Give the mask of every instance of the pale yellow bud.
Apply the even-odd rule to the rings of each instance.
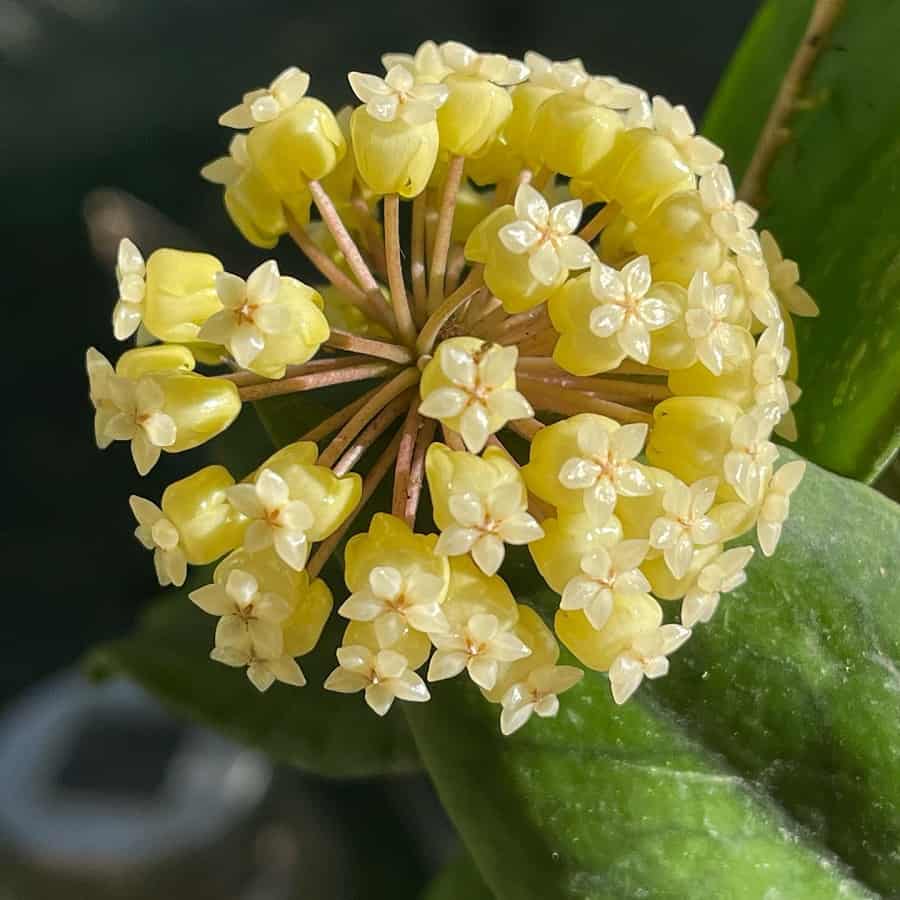
[[[483,154],[466,160],[465,173],[472,181],[481,186],[493,185],[517,177],[525,164],[522,158],[511,150],[503,134],[499,134],[489,145]]]
[[[491,141],[495,138],[512,112],[513,104],[508,90],[478,76],[459,74],[450,74],[443,83],[450,89],[448,99],[437,112],[437,119],[440,135],[440,145],[452,155],[468,157],[475,156],[486,150]]]
[[[232,221],[247,241],[261,248],[271,248],[276,245],[281,235],[287,232],[287,225],[281,200],[257,170],[249,168],[236,180],[225,188],[224,197],[225,207]],[[309,221],[309,202],[308,194],[304,215],[298,216],[302,225]],[[303,203],[292,204],[295,210],[302,211]]]
[[[163,411],[175,421],[176,435],[174,444],[162,448],[168,452],[179,452],[196,447],[224,431],[234,421],[241,409],[241,401],[237,388],[231,381],[221,378],[205,377],[195,373],[164,372],[153,375],[154,379],[162,389],[165,397]]]
[[[514,87],[511,91],[513,110],[504,128],[504,136],[510,152],[523,160],[525,165],[535,171],[540,165],[541,161],[536,149],[534,133],[540,108],[549,98],[559,93],[559,89],[527,82]]]
[[[483,696],[491,702],[499,703],[508,689],[514,684],[524,681],[533,670],[543,666],[555,664],[559,657],[559,645],[552,631],[546,626],[538,613],[530,607],[523,604],[518,604],[519,617],[513,630],[515,635],[531,650],[529,655],[519,659],[501,664],[494,687],[489,690],[482,689]]]
[[[136,381],[145,375],[168,371],[190,372],[195,368],[195,359],[189,348],[175,344],[161,344],[131,349],[121,355],[116,364],[116,375]]]

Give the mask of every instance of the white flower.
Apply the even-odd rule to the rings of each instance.
[[[383,79],[378,76],[356,72],[349,73],[348,79],[355,94],[365,104],[368,114],[378,121],[389,122],[399,119],[410,125],[423,125],[435,120],[436,112],[447,100],[450,91],[445,85],[418,81],[414,73],[404,65],[398,64],[391,67]]]
[[[107,358],[93,347],[89,347],[86,353],[85,361],[89,384],[89,396],[95,411],[94,428],[95,438],[98,448],[104,449],[112,443],[113,438],[107,434],[107,426],[110,419],[119,412],[112,400],[109,385],[109,380],[115,378],[115,371]]]
[[[714,375],[721,375],[727,362],[738,362],[744,357],[745,345],[742,339],[744,330],[728,321],[732,314],[735,300],[733,288],[729,285],[715,285],[707,272],[699,270],[691,280],[688,290],[688,308],[684,315],[688,336],[694,341],[698,358]]]
[[[779,413],[783,414],[790,409],[790,401],[783,377],[787,372],[791,355],[790,351],[784,344],[784,325],[780,322],[766,329],[760,337],[755,348],[752,364],[752,371],[756,403],[762,407],[772,404],[776,406]]]
[[[454,523],[442,531],[434,550],[439,555],[454,556],[470,553],[477,566],[487,575],[494,575],[499,569],[505,556],[505,544],[522,545],[543,537],[543,529],[527,511],[527,494],[522,483],[518,480],[500,484],[483,496],[474,492],[452,493],[448,499],[448,507]]]
[[[509,735],[516,731],[526,724],[533,713],[544,718],[555,717],[559,709],[558,695],[569,689],[579,682],[583,676],[582,670],[569,666],[544,665],[532,670],[524,681],[513,684],[503,696],[500,724],[502,734]]]
[[[799,485],[805,472],[806,464],[801,460],[796,460],[786,464],[778,469],[769,481],[764,493],[757,523],[757,535],[762,553],[768,557],[772,556],[778,544],[784,523],[789,515],[790,497]]]
[[[408,578],[404,578],[401,572],[390,566],[375,566],[368,575],[369,587],[351,595],[338,610],[339,614],[349,619],[359,621],[373,621],[377,637],[381,645],[389,646],[401,637],[407,625],[421,632],[430,633],[448,630],[449,625],[437,599],[443,588],[443,581],[437,576],[415,570]]]
[[[310,79],[308,74],[295,67],[288,67],[273,80],[268,88],[258,89],[244,94],[242,102],[228,110],[219,117],[218,124],[237,129],[247,129],[259,124],[273,120],[298,103],[305,95],[308,89]]]
[[[529,84],[560,91],[565,90],[571,85],[576,76],[582,76],[586,81],[589,77],[580,58],[556,62],[534,51],[527,51],[524,56],[524,63],[530,69]]]
[[[502,386],[514,377],[518,354],[518,348],[487,344],[471,352],[446,342],[438,346],[437,357],[442,371],[453,387],[438,388],[423,398],[418,411],[423,415],[442,420],[459,417],[459,431],[468,450],[478,454],[484,447],[490,434],[509,420],[533,416],[534,411],[523,395],[514,389]],[[492,428],[491,419],[500,421],[496,428]]]
[[[776,296],[773,292],[770,280],[769,271],[763,258],[756,256],[742,255],[737,258],[737,265],[749,307],[756,319],[766,327],[774,327],[782,322],[782,313]]]
[[[233,136],[228,148],[229,152],[227,156],[218,157],[203,167],[200,172],[201,176],[208,181],[228,187],[238,180],[250,166],[250,161],[247,146],[247,138],[245,134],[240,133]]]
[[[227,346],[238,365],[247,368],[265,348],[267,335],[284,334],[291,327],[291,315],[289,307],[278,302],[280,290],[280,274],[275,260],[269,260],[255,269],[246,280],[226,272],[217,272],[215,278],[215,290],[224,308],[210,317],[199,330],[198,339]]]
[[[684,160],[696,175],[703,175],[723,158],[723,150],[704,137],[696,135],[695,125],[684,105],[673,106],[663,97],[655,96],[652,101],[652,113],[653,125],[658,132],[669,140],[678,150]]]
[[[366,703],[380,716],[386,715],[395,699],[417,702],[424,702],[430,699],[430,693],[420,676],[409,668],[407,658],[400,653],[389,649],[381,649],[376,654],[365,646],[341,646],[337,651],[339,666],[327,678],[324,685],[326,689],[343,693],[354,693],[364,689]]]
[[[442,81],[452,70],[444,61],[440,47],[433,41],[427,40],[418,47],[414,55],[398,53],[387,53],[380,58],[386,72],[398,65],[404,66],[418,78],[436,83]]]
[[[288,656],[266,657],[259,655],[247,647],[228,646],[224,647],[216,647],[210,652],[210,659],[235,668],[246,667],[248,680],[261,692],[266,691],[276,680],[294,686],[301,687],[306,684],[306,679],[300,667],[294,659]]]
[[[125,340],[136,332],[142,321],[144,296],[146,287],[145,280],[146,269],[144,259],[135,244],[127,237],[121,239],[118,247],[116,273],[119,296],[113,312],[113,332],[117,340]]]
[[[791,314],[799,316],[814,317],[819,315],[819,308],[808,292],[799,286],[799,269],[796,262],[782,257],[779,246],[770,232],[764,231],[759,235],[765,261],[769,271],[772,286],[780,301]]]
[[[138,525],[134,532],[136,537],[146,549],[154,551],[154,567],[161,587],[171,584],[182,586],[186,578],[187,564],[184,552],[180,545],[180,535],[176,527],[156,504],[133,494],[129,499],[129,503]]]
[[[664,327],[674,321],[679,315],[679,309],[664,300],[646,296],[652,285],[650,262],[648,256],[641,256],[631,261],[618,271],[599,261],[594,261],[591,266],[590,283],[592,295],[602,303],[592,310],[589,322],[591,332],[601,338],[615,336],[621,351],[642,364],[648,363],[651,346],[651,332]]]
[[[546,285],[554,284],[561,275],[567,275],[570,270],[587,268],[596,257],[588,243],[573,233],[578,228],[583,212],[582,200],[572,200],[558,204],[551,209],[544,195],[528,184],[521,184],[517,191],[514,203],[518,219],[502,227],[497,235],[506,249],[515,254],[529,254],[529,271],[536,280]]]
[[[466,669],[474,682],[486,690],[492,689],[496,682],[500,662],[512,662],[530,655],[531,651],[508,627],[502,627],[496,616],[488,613],[477,613],[471,616],[463,629],[443,634],[436,634],[431,637],[436,649],[431,659],[427,676],[429,681],[437,681],[454,677]]]
[[[508,86],[524,82],[529,77],[529,69],[522,61],[508,59],[504,54],[481,53],[464,44],[454,41],[447,41],[440,45],[441,56],[444,64],[454,73],[478,77],[502,86]]]
[[[215,647],[222,650],[231,648],[251,652],[259,659],[275,659],[281,657],[283,648],[283,634],[281,625],[291,612],[288,602],[280,595],[270,592],[260,593],[258,581],[252,574],[236,568],[229,573],[224,586],[220,584],[210,584],[190,592],[190,598],[202,611],[221,617],[216,628]]]
[[[624,83],[612,76],[593,76],[588,74],[579,60],[574,60],[567,62],[553,64],[553,76],[557,86],[567,93],[581,98],[593,105],[624,112],[643,109],[646,102],[646,92],[632,85]]]
[[[639,636],[633,640],[630,648],[617,656],[610,667],[609,676],[614,702],[619,705],[625,703],[638,688],[644,677],[654,679],[666,675],[670,666],[667,656],[684,644],[691,634],[689,629],[676,624],[667,624]]]
[[[273,545],[279,557],[289,566],[298,572],[303,570],[308,555],[309,545],[306,533],[314,523],[313,513],[303,500],[291,500],[289,486],[283,478],[270,469],[262,469],[254,484],[239,484],[228,488],[225,493],[229,501],[238,511],[251,520],[244,537],[244,547],[252,553]]]
[[[650,592],[650,584],[638,567],[645,558],[648,548],[647,540],[623,540],[609,549],[601,547],[581,558],[580,565],[583,574],[572,578],[564,588],[560,604],[562,610],[582,610],[590,623],[596,629],[602,629],[607,622],[612,611],[615,597]]]
[[[629,497],[651,494],[653,490],[652,484],[634,459],[642,450],[648,431],[647,424],[631,424],[622,426],[610,432],[602,423],[594,420],[587,420],[578,427],[577,444],[581,455],[567,460],[561,467],[558,477],[561,484],[568,489],[584,491],[585,508],[595,521],[606,522],[611,515],[618,495]]]
[[[700,178],[698,186],[703,207],[710,216],[710,226],[721,242],[730,250],[739,256],[760,257],[762,252],[759,238],[752,228],[758,217],[757,211],[742,201],[736,201],[734,188],[730,173],[726,166],[717,163]]]
[[[742,501],[752,505],[758,502],[762,488],[778,455],[777,447],[769,441],[773,423],[766,410],[756,409],[738,418],[732,428],[731,435],[731,449],[724,458],[724,471],[725,479],[734,489]]]
[[[665,491],[662,501],[663,508],[667,515],[657,518],[651,525],[649,539],[650,546],[664,551],[664,558],[667,566],[674,577],[679,579],[685,576],[693,558],[694,548],[714,543],[720,539],[719,525],[706,515],[715,499],[719,478],[711,477],[696,481],[689,487],[676,478]]]
[[[726,550],[700,570],[693,586],[686,592],[681,609],[681,621],[684,626],[690,628],[698,622],[708,622],[717,608],[721,594],[735,589],[746,581],[745,568],[754,554],[754,548],[747,546]]]
[[[110,400],[117,410],[106,422],[104,428],[104,440],[127,440],[131,442],[131,452],[139,474],[144,475],[150,471],[159,459],[161,448],[171,446],[176,441],[176,425],[172,417],[161,411],[165,401],[164,392],[158,383],[150,376],[143,377],[136,382],[117,376],[111,376],[106,379]]]

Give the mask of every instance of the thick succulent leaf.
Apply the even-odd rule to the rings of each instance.
[[[429,886],[422,900],[494,900],[494,896],[487,887],[477,868],[469,856],[464,854],[446,864]]]
[[[335,664],[334,652],[340,638],[340,623],[333,617],[315,651],[299,660],[309,683],[301,689],[276,684],[262,695],[250,684],[242,671],[228,668],[209,659],[215,621],[194,606],[183,591],[174,591],[161,599],[147,612],[131,636],[97,647],[87,660],[88,671],[98,676],[122,674],[138,682],[176,712],[217,729],[238,740],[260,748],[274,758],[326,776],[355,777],[413,771],[420,765],[403,716],[394,709],[383,720],[372,714],[359,696],[338,696],[323,689],[322,684]]]
[[[789,897],[794,900],[897,894],[900,876],[900,679],[896,668],[900,654],[900,559],[900,508],[870,489],[811,466],[794,500],[790,522],[774,559],[753,561],[747,585],[724,599],[717,616],[674,656],[670,677],[642,687],[636,699],[618,709],[610,700],[606,676],[591,674],[565,697],[557,720],[534,720],[509,739],[499,736],[497,712],[463,679],[435,686],[433,702],[406,710],[424,762],[487,883],[498,898],[734,898]],[[544,590],[524,597],[529,583],[524,565],[516,575],[518,595],[550,613],[555,599]]]
[[[872,481],[900,444],[900,184],[896,176],[900,162],[900,68],[896,63],[896,39],[900,29],[900,6],[892,0],[871,0],[865,3],[848,2],[831,36],[824,41],[800,106],[791,119],[790,136],[778,153],[768,179],[761,225],[773,231],[786,255],[799,261],[803,283],[818,301],[823,314],[816,320],[799,320],[797,328],[803,397],[797,408],[799,452],[836,472]],[[756,139],[809,18],[813,0],[767,0],[729,68],[707,115],[704,132],[726,149],[726,158],[738,181],[750,159]]]

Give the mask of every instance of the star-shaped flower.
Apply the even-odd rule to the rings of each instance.
[[[515,389],[515,369],[518,357],[518,348],[483,343],[478,349],[469,350],[445,340],[437,349],[436,359],[442,373],[451,386],[438,388],[424,395],[418,411],[423,415],[443,421],[458,420],[458,429],[468,450],[473,453],[481,453],[489,436],[510,420],[531,417],[535,413],[524,396]]]
[[[730,322],[735,301],[733,288],[729,285],[715,285],[707,272],[699,270],[691,280],[688,290],[688,308],[684,315],[688,336],[694,341],[698,358],[714,375],[721,375],[727,362],[738,362],[744,357],[745,347],[742,337],[744,330]]]
[[[495,615],[488,613],[475,613],[461,630],[431,636],[436,649],[431,659],[428,672],[428,681],[437,681],[454,677],[466,669],[475,683],[486,690],[491,690],[496,682],[500,662],[512,662],[530,655],[531,649],[514,634],[510,627],[503,627]]]
[[[440,82],[453,71],[445,62],[440,48],[433,40],[428,40],[419,45],[414,55],[399,53],[387,53],[382,55],[381,60],[386,72],[398,65],[402,65],[415,75],[417,79],[434,83]]]
[[[373,621],[379,642],[385,646],[390,646],[401,638],[407,626],[425,633],[448,631],[449,626],[438,599],[444,591],[444,583],[440,577],[416,570],[406,578],[393,566],[377,566],[370,570],[367,588],[351,595],[338,610],[339,614],[349,619],[359,621]]]
[[[145,278],[146,270],[144,258],[134,243],[125,236],[120,241],[117,254],[116,274],[119,296],[113,312],[113,332],[117,340],[125,340],[136,332],[142,321],[144,299],[146,287]]]
[[[161,448],[171,446],[176,441],[176,425],[174,419],[162,411],[165,401],[164,389],[150,376],[145,376],[136,382],[117,376],[110,376],[106,382],[110,399],[117,410],[106,422],[104,430],[104,440],[130,440],[132,456],[139,474],[144,475],[150,471],[159,459]]]
[[[801,460],[794,460],[779,468],[769,481],[764,493],[757,523],[757,535],[762,553],[768,557],[773,555],[779,541],[784,523],[789,515],[790,505],[790,497],[799,485],[805,472],[806,464]]]
[[[566,90],[576,78],[582,76],[586,81],[589,77],[580,58],[575,58],[564,61],[554,61],[534,51],[527,51],[524,57],[524,62],[531,72],[527,83],[537,86],[557,90]]]
[[[391,122],[399,119],[410,125],[423,125],[435,120],[437,110],[446,102],[450,92],[446,85],[417,80],[416,75],[405,66],[398,64],[391,67],[384,78],[373,75],[356,72],[349,73],[348,78],[355,94],[366,106],[366,110],[371,117],[382,122]]]
[[[115,379],[115,371],[107,358],[93,347],[89,347],[86,353],[85,361],[89,384],[89,396],[95,411],[94,428],[95,438],[98,448],[104,449],[110,445],[114,439],[107,432],[108,421],[117,414],[119,410],[113,402],[109,386],[110,379]]]
[[[205,612],[221,617],[216,629],[215,644],[218,649],[239,649],[262,659],[277,659],[283,654],[283,634],[281,625],[290,615],[291,609],[287,601],[279,595],[271,592],[260,593],[258,580],[251,573],[235,568],[230,572],[224,585],[216,583],[204,586],[190,593],[190,599]]]
[[[226,345],[239,366],[248,368],[265,348],[267,336],[284,334],[291,327],[291,313],[287,306],[278,302],[280,290],[280,274],[275,260],[269,260],[255,269],[246,280],[230,273],[220,272],[216,274],[215,284],[216,292],[224,308],[210,317],[202,326],[198,335],[199,340]]]
[[[667,624],[638,636],[633,640],[630,648],[617,656],[609,669],[609,678],[614,701],[619,705],[625,703],[638,688],[644,677],[655,679],[667,674],[669,667],[668,656],[684,644],[691,634],[690,629],[676,624]]]
[[[582,574],[570,580],[564,589],[559,607],[565,611],[583,610],[586,617],[595,629],[602,629],[612,613],[615,598],[637,593],[646,593],[650,591],[650,584],[638,567],[645,558],[648,548],[647,540],[634,539],[621,541],[610,548],[599,547],[593,552],[582,557],[580,564]]]
[[[474,562],[486,575],[494,575],[499,569],[505,556],[505,544],[523,545],[543,537],[543,529],[527,511],[527,492],[522,482],[504,482],[496,486],[488,485],[482,494],[471,491],[449,495],[448,506],[455,523],[442,531],[434,550],[441,555],[454,556],[471,553]]]
[[[300,687],[306,685],[306,679],[300,667],[294,659],[285,655],[274,657],[262,656],[246,646],[217,646],[210,652],[210,659],[231,667],[240,668],[246,667],[247,677],[260,692],[266,692],[276,680],[289,685]]]
[[[799,285],[799,268],[794,260],[784,258],[776,241],[770,232],[764,231],[759,235],[763,254],[770,276],[772,286],[780,302],[792,315],[814,317],[819,315],[819,308],[808,292]]]
[[[736,200],[734,187],[728,167],[718,163],[708,170],[700,179],[698,186],[703,207],[710,216],[710,224],[713,231],[725,247],[739,256],[761,257],[762,252],[759,238],[752,228],[758,217],[757,211],[748,204]]]
[[[376,653],[364,646],[354,645],[337,648],[339,666],[327,678],[324,685],[326,689],[343,693],[353,693],[364,690],[366,703],[381,717],[386,714],[396,699],[414,702],[424,702],[430,699],[430,693],[420,676],[409,668],[407,658],[399,652],[389,649],[381,649]]]
[[[771,417],[767,415],[766,410],[755,409],[737,419],[731,430],[731,449],[726,455],[724,461],[725,480],[732,486],[742,501],[751,505],[757,503],[763,486],[778,455],[777,447],[769,440],[773,425]]]
[[[791,353],[784,343],[784,326],[781,322],[766,329],[757,341],[752,362],[752,372],[754,384],[754,394],[757,404],[762,407],[773,404],[781,415],[790,409],[790,401],[783,377],[786,373],[789,365]]]
[[[206,165],[200,171],[201,177],[213,183],[228,187],[239,179],[250,166],[250,160],[247,148],[247,138],[245,134],[240,133],[234,135],[229,143],[227,156],[219,157]]]
[[[745,583],[746,577],[745,568],[754,554],[754,547],[744,546],[726,550],[700,570],[694,584],[686,593],[682,602],[681,613],[682,624],[689,629],[699,622],[708,622],[717,608],[721,594],[731,591]]]
[[[667,301],[647,295],[651,288],[652,281],[649,257],[641,256],[626,264],[619,272],[599,261],[594,261],[591,267],[590,284],[592,294],[600,303],[591,313],[589,324],[591,332],[601,338],[615,337],[622,352],[644,365],[649,361],[651,345],[651,332],[664,327],[679,317],[679,309]]]
[[[684,160],[696,175],[703,175],[723,158],[723,150],[707,139],[696,134],[695,126],[689,113],[683,105],[672,106],[666,99],[660,96],[655,96],[652,101],[652,118],[655,129],[676,147]]]
[[[289,486],[281,476],[269,469],[262,469],[254,484],[238,484],[227,489],[226,494],[230,503],[241,513],[251,520],[244,537],[244,547],[252,553],[273,545],[279,557],[289,566],[297,571],[303,570],[308,555],[309,543],[306,532],[314,525],[314,516],[308,505],[303,500],[291,499]]]
[[[696,481],[689,487],[678,479],[673,480],[664,493],[662,503],[666,515],[657,518],[651,526],[649,540],[651,548],[663,550],[666,565],[677,580],[685,576],[693,558],[694,548],[714,543],[720,539],[719,525],[706,515],[715,500],[719,479],[711,477]]]
[[[628,424],[611,431],[601,421],[587,420],[580,425],[577,434],[577,442],[580,455],[567,460],[560,469],[558,477],[561,484],[568,489],[582,491],[586,508],[595,521],[606,521],[612,513],[617,496],[640,496],[652,493],[654,487],[634,459],[642,451],[648,432],[648,426],[644,424]]]
[[[506,249],[514,254],[529,254],[528,264],[531,275],[542,284],[551,285],[571,270],[583,269],[591,264],[596,256],[588,243],[574,234],[582,218],[583,204],[581,200],[572,200],[558,204],[551,209],[544,195],[528,184],[521,184],[517,191],[514,204],[518,219],[500,228],[497,236]]]
[[[277,76],[267,88],[257,89],[244,94],[242,102],[228,110],[219,117],[219,124],[236,129],[248,129],[265,122],[272,121],[298,103],[305,95],[309,86],[309,75],[295,67],[289,67]]]
[[[171,584],[182,586],[186,578],[187,566],[185,554],[180,545],[180,535],[178,530],[157,505],[133,494],[129,499],[129,503],[138,525],[134,532],[136,537],[145,548],[154,552],[154,567],[161,587]]]
[[[454,41],[446,41],[439,46],[443,62],[454,73],[478,77],[501,86],[510,86],[525,81],[529,75],[528,67],[522,61],[512,60],[503,54],[481,53],[464,44]]]
[[[559,709],[558,695],[569,689],[579,682],[583,676],[582,670],[571,666],[544,665],[533,669],[524,681],[513,684],[503,696],[500,725],[503,736],[511,734],[525,725],[533,713],[543,718],[555,717]]]

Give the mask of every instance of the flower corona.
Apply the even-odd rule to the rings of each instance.
[[[572,60],[556,63],[533,51],[520,61],[453,43],[426,42],[413,54],[384,54],[382,75],[351,72],[348,95],[360,104],[337,112],[309,95],[310,75],[293,66],[221,115],[231,134],[229,152],[202,169],[205,179],[223,186],[225,209],[253,245],[270,250],[289,235],[320,275],[308,286],[266,258],[249,274],[231,272],[213,256],[162,247],[148,256],[124,235],[118,252],[113,330],[116,339],[141,338],[114,366],[92,347],[86,360],[98,447],[128,440],[140,475],[167,453],[193,448],[225,431],[246,403],[313,390],[334,412],[310,423],[304,403],[291,406],[307,430],[246,473],[211,465],[170,485],[158,501],[132,496],[137,538],[151,552],[160,584],[184,585],[188,566],[218,562],[210,584],[190,591],[192,603],[216,619],[211,658],[245,671],[257,689],[307,684],[298,659],[315,649],[333,609],[347,624],[326,689],[361,697],[379,715],[398,702],[430,702],[429,683],[465,675],[498,710],[502,734],[556,714],[587,668],[607,673],[614,702],[624,704],[644,680],[662,677],[693,629],[712,620],[722,596],[746,581],[754,528],[764,557],[775,552],[804,463],[779,464],[773,434],[796,436],[791,406],[799,396],[792,316],[819,312],[771,234],[755,232],[756,211],[737,197],[721,150],[696,132],[687,110]],[[322,569],[345,537],[342,586]],[[392,476],[390,500],[375,490]]]

